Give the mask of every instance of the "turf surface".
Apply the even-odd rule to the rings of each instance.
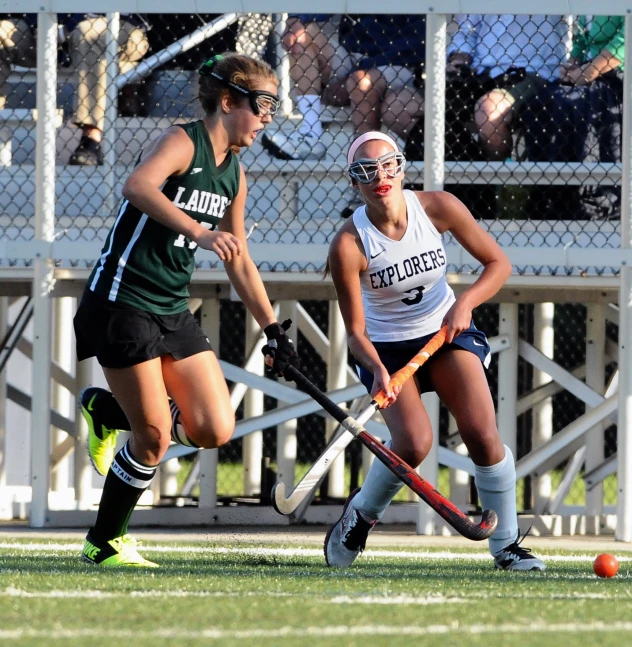
[[[365,552],[352,567],[344,571],[327,569],[319,547],[300,544],[300,537],[288,538],[287,544],[144,544],[140,553],[162,565],[160,570],[105,571],[83,564],[78,557],[80,546],[76,541],[31,541],[4,537],[0,545],[0,645],[148,645],[261,645],[417,645],[439,647],[458,645],[497,647],[509,645],[534,646],[610,647],[628,645],[632,630],[632,556],[622,560],[618,577],[602,581],[592,574],[591,561],[594,555],[550,552],[547,573],[511,573],[494,571],[491,560],[478,545],[472,550],[446,551],[379,547]]]

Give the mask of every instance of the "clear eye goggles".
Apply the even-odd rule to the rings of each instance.
[[[274,116],[278,112],[280,105],[280,98],[276,95],[266,91],[252,91],[247,89],[224,78],[213,70],[204,75],[212,76],[226,85],[247,97],[249,102],[250,107],[255,115],[260,116]]]
[[[351,177],[360,183],[365,184],[371,184],[378,176],[380,169],[390,178],[395,178],[404,172],[406,161],[404,156],[401,152],[395,151],[374,159],[360,159],[355,161],[350,165],[348,170]]]

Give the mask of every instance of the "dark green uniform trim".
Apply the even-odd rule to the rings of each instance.
[[[101,256],[90,276],[88,286],[94,293],[104,298],[160,315],[174,314],[187,309],[188,288],[195,265],[194,255],[197,244],[154,220],[125,200],[104,245]],[[168,178],[161,192],[176,206],[209,229],[214,230],[239,191],[240,169],[238,158],[230,151],[218,168],[209,135],[202,120],[181,126],[193,142],[195,151],[190,165],[184,174]]]

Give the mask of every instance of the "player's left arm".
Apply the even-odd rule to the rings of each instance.
[[[454,196],[445,192],[429,192],[421,195],[420,199],[426,212],[440,233],[449,231],[462,246],[483,266],[483,270],[474,284],[460,295],[446,316],[444,321],[448,326],[448,342],[470,326],[473,310],[496,294],[511,274],[512,268],[510,261],[490,234],[480,227],[464,204]]]
[[[223,263],[232,285],[242,301],[261,327],[264,328],[277,320],[259,272],[248,252],[246,239],[245,210],[247,191],[245,172],[240,164],[240,184],[238,194],[227,209],[217,229],[230,233],[237,237],[242,243],[242,253]]]

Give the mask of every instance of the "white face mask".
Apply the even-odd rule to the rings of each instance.
[[[389,178],[395,178],[404,172],[406,161],[404,155],[400,152],[395,151],[374,159],[360,159],[355,161],[350,165],[348,170],[351,177],[360,183],[365,184],[369,184],[376,179],[381,169]]]

